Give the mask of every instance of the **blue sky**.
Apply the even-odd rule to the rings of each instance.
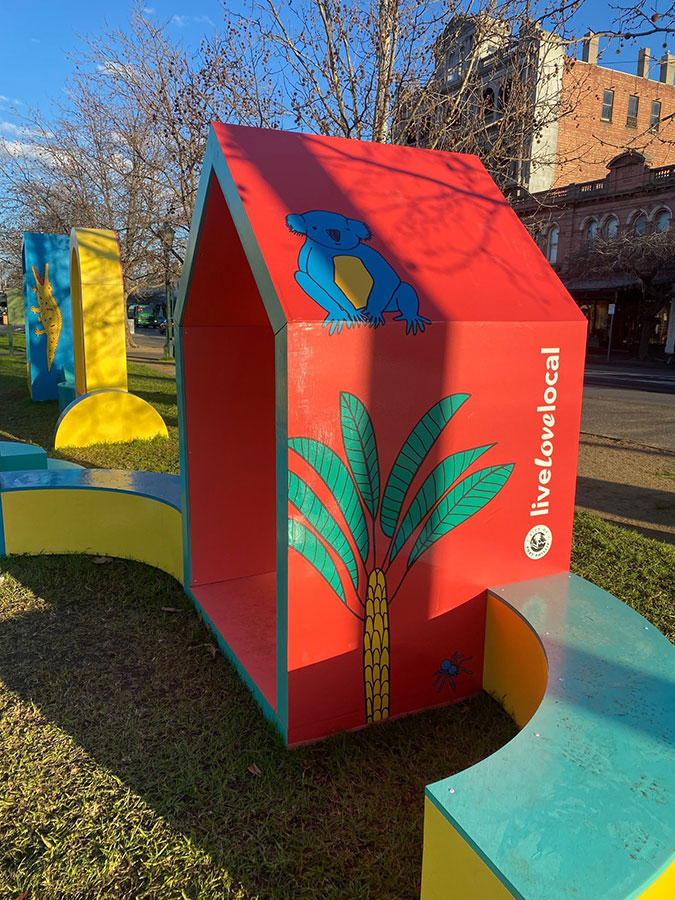
[[[66,56],[81,47],[79,35],[99,31],[106,20],[114,25],[121,25],[129,20],[129,4],[123,0],[114,0],[106,5],[90,0],[16,0],[5,8],[4,27],[0,32],[0,134],[10,138],[15,137],[20,116],[26,113],[29,106],[39,106],[48,113],[51,98],[59,97],[73,65]],[[222,9],[217,0],[148,0],[148,8],[158,20],[171,20],[170,30],[188,44],[196,46],[203,34],[211,32],[222,24]],[[580,34],[589,28],[600,30],[608,25],[608,5],[602,0],[588,0],[577,18],[577,29]],[[603,56],[602,63],[625,71],[636,72],[637,46],[627,46],[619,56],[612,47]],[[652,59],[659,59],[663,53],[662,40],[657,36],[645,42],[652,51]]]
[[[124,25],[129,19],[130,5],[122,0],[112,0],[108,5],[91,0],[15,0],[3,12],[3,27],[0,32],[0,122],[16,123],[17,119],[12,107],[21,115],[30,106],[38,106],[47,112],[51,98],[58,97],[73,67],[67,55],[81,47],[80,35],[100,31],[106,21],[113,25]],[[188,43],[196,46],[204,33],[213,31],[222,21],[222,8],[216,0],[168,0],[149,0],[147,8],[159,21],[171,19],[171,31]]]

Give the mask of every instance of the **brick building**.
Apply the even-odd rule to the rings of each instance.
[[[436,71],[432,80],[448,98],[449,105],[467,91],[469,84],[477,105],[475,112],[476,128],[481,119],[487,124],[481,158],[491,170],[491,142],[504,139],[499,130],[501,117],[508,114],[508,100],[515,80],[526,86],[529,122],[526,132],[514,134],[511,183],[534,193],[574,182],[605,178],[608,161],[627,148],[646,153],[655,168],[675,163],[675,56],[666,52],[659,62],[651,62],[649,49],[640,49],[636,75],[598,65],[598,36],[590,33],[582,41],[582,60],[566,55],[562,42],[555,35],[534,26],[513,34],[506,22],[484,15],[455,17],[448,24],[435,43]],[[425,133],[417,143],[425,144]]]
[[[629,150],[615,156],[605,168],[605,177],[568,185],[532,195],[523,190],[513,194],[512,201],[516,212],[535,236],[541,248],[589,320],[589,349],[607,350],[612,329],[612,351],[636,354],[640,338],[640,305],[643,301],[639,280],[629,273],[616,270],[613,274],[591,274],[581,269],[579,262],[585,247],[599,236],[607,240],[623,235],[673,234],[672,266],[660,265],[658,282],[665,296],[675,287],[675,165],[653,167],[643,153]],[[657,355],[663,352],[673,303],[665,303],[650,323],[650,352]],[[616,306],[613,326],[610,316],[611,303]]]
[[[573,101],[573,111],[559,120],[556,148],[556,160],[553,187],[605,178],[607,162],[624,150],[637,150],[648,156],[653,167],[660,167],[675,163],[675,57],[667,52],[659,63],[651,64],[649,49],[640,49],[636,75],[598,66],[598,36],[587,36],[584,41],[583,60],[566,59],[562,82],[562,95]]]

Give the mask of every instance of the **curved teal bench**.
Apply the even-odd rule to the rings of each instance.
[[[485,656],[484,687],[500,701],[523,729],[511,742],[479,764],[426,788],[422,900],[634,900],[673,900],[675,892],[675,649],[657,629],[613,596],[578,577],[567,573],[489,590]]]

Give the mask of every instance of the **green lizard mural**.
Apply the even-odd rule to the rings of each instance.
[[[38,320],[44,327],[35,329],[35,336],[46,335],[47,340],[46,351],[48,372],[50,370],[54,359],[62,327],[62,314],[54,297],[51,283],[49,277],[49,263],[45,263],[44,276],[41,278],[35,264],[31,266],[36,285],[32,289],[36,294],[38,306],[30,306],[31,312],[37,315]]]

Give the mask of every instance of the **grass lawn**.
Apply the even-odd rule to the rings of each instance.
[[[284,749],[228,662],[219,654],[175,580],[142,564],[119,560],[97,563],[86,557],[0,558],[0,900],[217,900],[413,900],[419,893],[424,785],[478,761],[510,739],[516,730],[509,718],[486,696],[289,752]],[[583,514],[576,521],[573,569],[633,605],[671,638],[675,639],[675,549]],[[178,471],[175,392],[169,375],[139,365],[130,367],[130,389],[154,403],[169,425],[171,440],[75,451],[64,455],[83,464]],[[22,357],[0,356],[0,435],[49,445],[56,414],[55,404],[32,404],[27,398]]]
[[[11,355],[0,355],[0,440],[12,439],[42,445],[51,456],[71,460],[87,467],[103,467],[179,473],[178,429],[175,382],[172,370],[163,372],[142,364],[128,363],[128,389],[151,403],[165,420],[170,439],[156,438],[150,441],[136,441],[122,444],[96,445],[85,448],[67,448],[61,452],[53,450],[53,434],[59,414],[57,401],[33,403],[28,395],[26,373],[26,358],[22,352]],[[8,349],[7,335],[0,335],[0,354]]]

